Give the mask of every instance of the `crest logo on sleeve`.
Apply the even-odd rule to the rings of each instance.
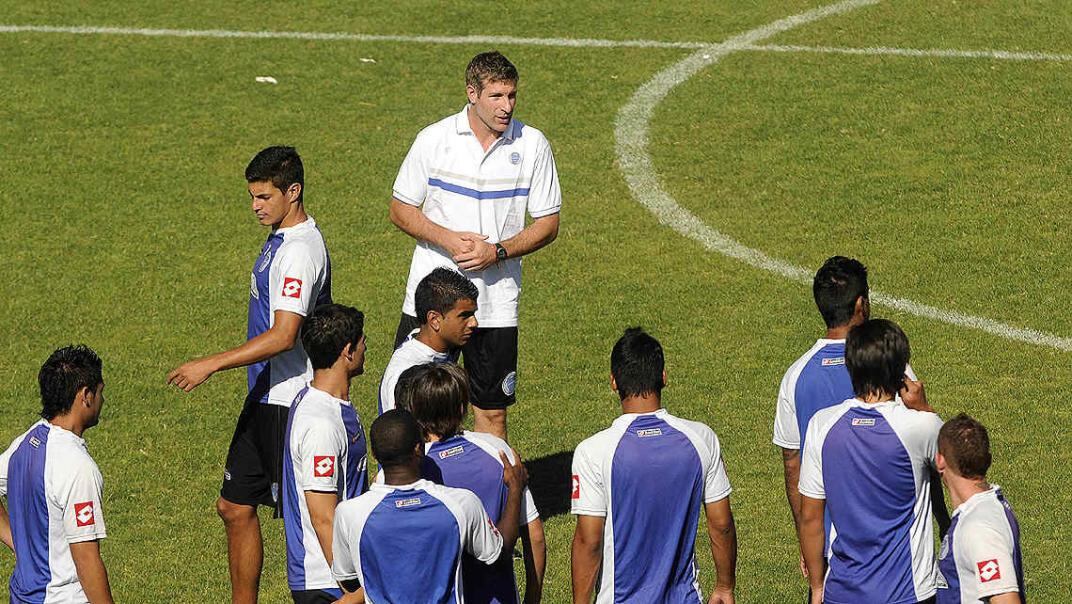
[[[282,295],[286,297],[301,298],[302,282],[300,279],[285,277],[282,289]]]
[[[1001,577],[1000,569],[998,561],[995,559],[977,562],[978,573],[980,581],[984,583],[1000,579]]]
[[[76,503],[74,507],[75,511],[76,527],[83,527],[90,526],[95,524],[95,520],[93,502],[88,502]]]
[[[314,456],[313,463],[314,477],[321,477],[321,478],[334,476],[336,462],[335,464],[336,456]]]
[[[572,477],[572,486],[571,499],[575,500],[580,498],[580,484],[579,475],[574,474]]]

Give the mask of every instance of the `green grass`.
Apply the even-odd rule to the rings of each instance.
[[[104,553],[120,601],[221,602],[228,594],[223,533],[213,509],[225,453],[244,390],[243,372],[221,373],[189,396],[164,387],[164,373],[185,359],[235,345],[243,338],[248,271],[265,235],[251,216],[241,174],[248,157],[267,144],[295,144],[306,159],[308,209],[321,225],[333,257],[335,298],[366,310],[370,340],[368,375],[357,380],[354,401],[366,422],[374,416],[375,389],[398,317],[412,243],[385,219],[391,183],[416,130],[462,107],[461,71],[478,46],[0,34],[6,89],[0,108],[8,293],[0,318],[0,439],[14,438],[35,419],[37,367],[55,346],[85,341],[103,354],[108,384],[104,421],[87,438],[105,477],[108,532]],[[666,187],[684,206],[735,239],[797,264],[815,267],[830,253],[856,254],[872,268],[872,287],[921,302],[1064,335],[1072,334],[1067,212],[1069,64],[749,53],[732,55],[676,89],[656,111],[651,131],[653,161]],[[609,348],[625,326],[643,323],[667,349],[671,385],[664,400],[673,413],[711,423],[721,437],[732,481],[740,544],[738,598],[751,602],[794,601],[804,585],[795,574],[795,543],[781,485],[780,461],[770,439],[776,388],[783,371],[822,331],[807,288],[716,255],[665,227],[634,202],[615,164],[613,126],[616,112],[649,77],[687,54],[672,50],[502,47],[522,71],[519,117],[546,132],[554,147],[564,193],[563,227],[557,243],[526,260],[518,405],[511,412],[511,440],[527,460],[562,453],[611,422],[619,410],[607,385]],[[971,411],[991,427],[996,459],[991,478],[1005,488],[1023,523],[1027,583],[1036,602],[1060,602],[1071,589],[1060,562],[1070,539],[1072,460],[1065,434],[1072,415],[1061,396],[1072,384],[1067,354],[875,308],[903,324],[913,341],[913,363],[941,412]],[[470,34],[715,41],[819,4],[814,2],[571,3],[547,0],[533,3],[304,5],[241,3],[21,3],[5,9],[5,23],[462,35]],[[818,45],[996,48],[1067,52],[1071,23],[1059,4],[889,2],[785,33],[771,42]],[[568,602],[571,517],[550,517],[547,602]],[[263,601],[286,601],[281,524],[268,524]],[[714,578],[703,541],[698,551],[705,588]],[[255,75],[274,75],[279,86],[255,84]],[[13,558],[2,556],[0,574],[9,574]]]

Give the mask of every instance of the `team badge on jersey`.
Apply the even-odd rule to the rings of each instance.
[[[261,258],[256,270],[259,273],[264,272],[264,270],[268,268],[272,257],[272,253],[270,248],[267,248]]]
[[[516,152],[511,153],[510,158],[510,160],[511,164],[516,165],[520,163],[521,161],[521,157],[520,153]]]
[[[876,422],[875,418],[852,418],[852,426],[862,426],[871,427],[875,426]]]
[[[516,390],[516,386],[517,376],[516,371],[511,371],[504,379],[502,383],[502,391],[506,396],[510,396],[514,394]]]
[[[301,297],[302,282],[300,279],[285,277],[282,289],[282,295],[286,297],[299,298]]]
[[[94,525],[95,521],[93,502],[85,502],[81,503],[76,503],[74,507],[75,511],[76,527],[84,527]]]
[[[458,445],[444,451],[439,452],[439,459],[445,459],[459,455],[464,453],[464,445]]]
[[[414,497],[412,498],[404,499],[396,501],[396,508],[401,508],[410,507],[416,505],[420,505],[421,501],[420,497]]]
[[[648,429],[641,429],[636,431],[637,437],[644,438],[657,436],[661,436],[662,432],[660,428],[652,428]]]
[[[1001,577],[1000,569],[998,561],[995,559],[977,562],[978,573],[980,581],[984,583],[1000,579]]]
[[[336,463],[335,464],[336,456],[314,456],[313,463],[314,477],[324,478],[334,476]]]
[[[579,475],[574,474],[572,477],[572,486],[571,499],[580,499],[580,484]]]

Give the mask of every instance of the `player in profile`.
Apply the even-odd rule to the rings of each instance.
[[[1021,604],[1026,600],[1018,521],[999,486],[990,484],[986,475],[991,463],[989,440],[986,428],[972,417],[960,414],[946,422],[939,431],[936,464],[955,507],[951,526],[942,543],[939,556],[939,578],[937,604]]]
[[[333,574],[346,592],[354,592],[362,585],[369,602],[417,604],[448,602],[467,603],[461,566],[463,551],[485,565],[511,559],[517,535],[522,495],[527,477],[520,459],[515,466],[503,455],[503,478],[508,490],[502,518],[497,525],[491,522],[478,497],[470,491],[438,485],[419,478],[424,446],[416,420],[406,410],[394,409],[381,415],[373,422],[370,432],[371,448],[384,473],[384,483],[373,484],[369,492],[339,504],[335,516],[333,546]]]
[[[291,405],[284,447],[283,474],[283,515],[286,535],[288,582],[295,604],[329,604],[337,602],[343,595],[331,574],[332,528],[335,510],[339,501],[356,497],[368,489],[366,440],[359,417],[349,399],[351,379],[363,372],[365,356],[364,316],[356,308],[330,303],[316,308],[302,327],[302,342],[314,370],[312,382],[299,393]]]
[[[169,373],[166,380],[188,393],[218,371],[247,366],[248,391],[227,455],[223,484],[216,508],[226,527],[233,604],[256,603],[263,556],[263,545],[256,507],[263,504],[277,511],[284,435],[289,404],[314,375],[299,337],[302,322],[317,306],[331,302],[330,262],[322,234],[304,208],[304,171],[300,156],[293,147],[269,147],[256,154],[245,170],[252,209],[261,225],[272,229],[253,266],[247,324],[247,342],[233,349],[187,362]]]
[[[910,355],[909,341],[902,330],[890,320],[874,319],[853,327],[846,339],[845,360],[856,397],[815,413],[808,427],[801,465],[799,488],[802,498],[799,537],[808,575],[812,603],[833,602],[933,602],[937,584],[937,571],[933,545],[933,529],[928,512],[931,506],[930,471],[934,464],[941,419],[934,413],[910,409],[897,397]],[[835,531],[829,542],[829,565],[824,557],[825,532],[824,513],[827,509]]]
[[[677,418],[662,408],[661,393],[666,384],[664,355],[660,342],[639,328],[631,328],[616,342],[611,355],[611,387],[620,397],[623,413],[611,427],[579,443],[573,458],[572,513],[578,517],[572,548],[573,602],[590,603],[597,579],[601,575],[595,603],[644,602],[704,602],[696,572],[694,548],[700,509],[704,509],[717,576],[709,604],[732,604],[734,600],[737,548],[735,527],[729,499],[731,489],[715,432],[703,423]]]
[[[10,602],[53,604],[76,602],[111,604],[113,600],[106,569],[100,554],[99,541],[106,537],[102,500],[103,478],[83,439],[84,432],[98,423],[104,401],[102,364],[95,352],[84,346],[71,346],[56,350],[41,367],[38,377],[42,402],[41,419],[15,440],[0,457],[0,496],[6,497],[7,509],[0,503],[0,540],[15,552],[15,567],[9,584]]]
[[[447,486],[468,489],[477,495],[492,522],[502,521],[509,488],[504,481],[502,454],[513,463],[514,453],[505,441],[486,433],[463,431],[462,426],[468,407],[468,381],[464,370],[452,363],[423,365],[407,384],[402,398],[406,399],[419,426],[426,444],[422,478]],[[520,604],[512,560],[503,558],[490,566],[465,556],[462,567],[466,602],[473,604]],[[540,603],[546,559],[546,547],[543,525],[530,492],[525,487],[522,502],[520,535],[522,539],[526,573],[525,604]]]
[[[420,280],[415,293],[415,307],[420,323],[394,351],[382,377],[379,390],[379,413],[396,408],[395,397],[396,385],[402,373],[411,367],[426,363],[439,363],[450,362],[456,359],[458,351],[468,342],[477,326],[476,318],[478,289],[470,280],[456,270],[438,267]]]
[[[395,343],[398,347],[423,318],[417,316],[415,291],[421,279],[438,266],[462,269],[479,291],[477,318],[480,326],[463,348],[462,355],[470,381],[476,431],[491,433],[507,441],[506,408],[515,401],[518,337],[518,305],[521,289],[521,258],[551,243],[558,234],[561,196],[552,149],[542,133],[514,118],[518,77],[517,68],[499,52],[487,52],[476,55],[466,69],[467,104],[461,111],[427,127],[418,134],[397,174],[390,204],[390,219],[398,228],[417,240]],[[526,227],[526,212],[533,221]]]

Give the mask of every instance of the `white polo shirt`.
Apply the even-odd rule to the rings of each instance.
[[[489,243],[504,241],[518,234],[525,226],[525,214],[537,218],[558,213],[561,206],[561,195],[555,163],[550,146],[542,132],[513,118],[502,136],[485,152],[469,125],[467,104],[461,111],[427,127],[418,134],[398,173],[393,189],[393,197],[402,202],[419,207],[431,221],[453,231],[469,231],[486,235]],[[479,292],[476,316],[481,327],[511,327],[517,325],[521,278],[521,258],[510,258],[481,271],[462,271],[476,286]],[[417,243],[412,259],[403,308],[405,314],[415,316],[414,292],[421,279],[439,266],[460,270],[447,251],[422,241]]]

